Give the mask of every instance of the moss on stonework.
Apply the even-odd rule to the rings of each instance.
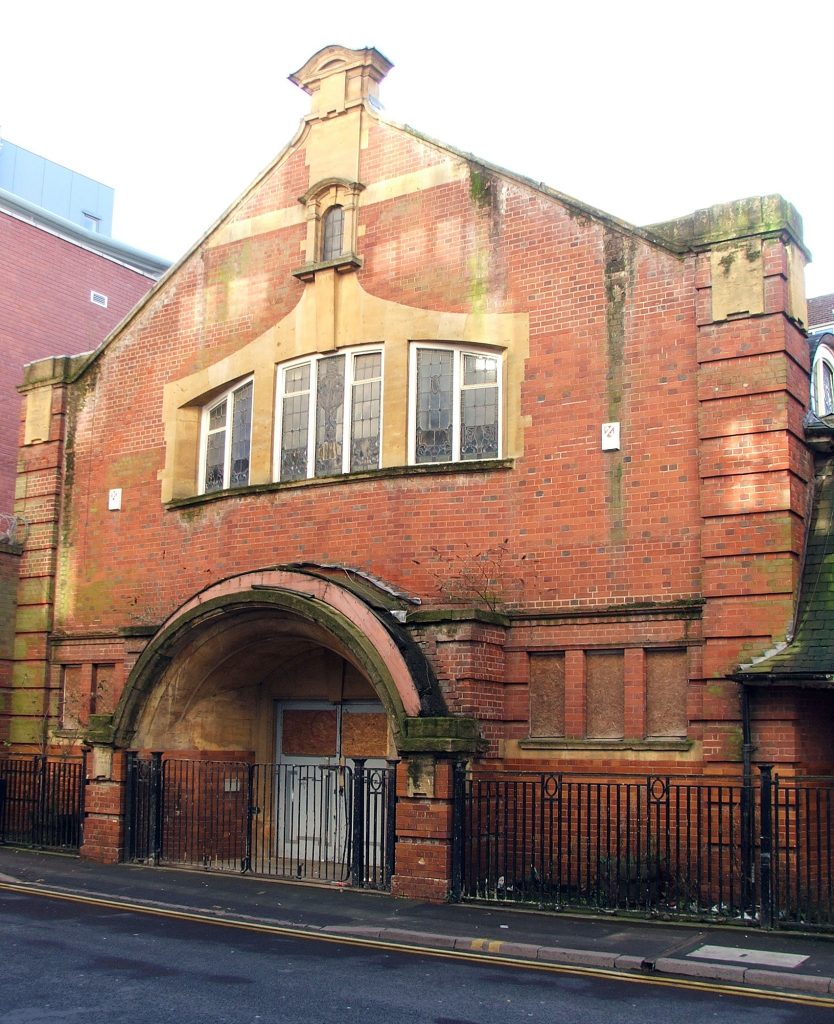
[[[626,313],[628,296],[633,284],[633,241],[619,233],[608,231],[604,240],[604,281],[606,301],[607,372],[606,380],[607,416],[608,422],[622,422],[624,402],[623,374],[626,339]],[[623,479],[624,471],[622,452],[611,452],[608,466],[610,514],[610,542],[619,545],[624,539]]]
[[[724,274],[728,276],[736,257],[736,252],[731,251],[724,254],[719,261],[721,267]]]
[[[91,715],[89,719],[88,725],[84,736],[85,742],[92,744],[113,744],[115,737],[115,729],[112,715]]]
[[[738,761],[742,761],[743,743],[743,734],[740,727],[732,727],[727,730],[724,752],[727,760]]]
[[[486,257],[483,252],[475,252],[470,260],[470,278],[469,295],[470,311],[474,314],[485,312],[488,293],[488,269]]]
[[[492,200],[493,177],[482,167],[471,162],[469,166],[470,180],[470,197],[477,206],[486,207],[490,205]]]
[[[100,363],[94,363],[88,371],[74,381],[67,389],[67,411],[65,421],[64,454],[64,475],[62,491],[63,498],[62,519],[62,543],[68,545],[72,519],[71,513],[75,479],[75,451],[76,433],[79,415],[83,410],[89,397],[95,393],[100,373]]]
[[[802,220],[792,205],[779,195],[752,197],[710,207],[673,221],[651,225],[649,229],[677,244],[703,246],[738,238],[745,238],[753,235],[770,236],[786,233],[804,250]]]

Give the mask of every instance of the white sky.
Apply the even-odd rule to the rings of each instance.
[[[493,3],[489,0],[390,2],[248,0],[220,3],[171,0],[125,4],[108,0],[41,1],[3,11],[0,59],[0,133],[13,142],[115,187],[114,237],[163,257],[177,259],[290,140],[310,103],[286,78],[324,45],[375,46],[396,65],[380,89],[386,116],[638,224],[649,224],[730,199],[779,192],[796,205],[805,223],[805,240],[814,257],[806,278],[809,296],[834,291],[834,203],[832,199],[832,5],[824,0],[732,0],[677,3],[672,0]]]

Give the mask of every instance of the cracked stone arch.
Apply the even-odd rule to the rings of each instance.
[[[414,729],[408,722],[423,718],[432,721],[449,716],[435,676],[421,652],[389,612],[373,607],[348,589],[312,573],[276,569],[252,573],[222,581],[188,601],[164,623],[135,664],[113,720],[115,745],[159,749],[214,749],[251,750],[268,760],[270,739],[263,721],[272,702],[280,696],[299,697],[299,691],[282,689],[298,665],[315,666],[322,679],[342,672],[343,690],[357,699],[378,698],[388,717],[393,753],[407,748]]]

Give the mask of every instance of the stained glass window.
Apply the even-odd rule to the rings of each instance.
[[[453,351],[430,349],[419,349],[417,355],[417,389],[416,463],[449,462],[453,456]]]
[[[247,486],[249,481],[253,382],[250,380],[228,392],[206,410],[204,417],[204,452],[202,470],[202,492],[207,493],[232,487]]]
[[[305,363],[284,370],[284,391],[282,421],[280,480],[303,480],[307,476],[310,393],[310,363]]]
[[[355,471],[378,468],[380,460],[381,394],[381,371],[382,357],[380,352],[355,355],[352,392],[350,470]]]
[[[253,385],[251,380],[233,394],[233,406],[229,487],[247,486],[249,482],[249,472],[251,441],[252,399]]]
[[[460,460],[465,460],[497,457],[499,448],[498,441],[498,363],[497,358],[463,353],[463,377],[461,399]]]
[[[345,388],[345,356],[334,356],[318,360],[317,369],[316,427],[315,476],[326,476],[335,475],[342,472]]]
[[[462,351],[453,347],[443,348],[417,346],[415,360],[414,405],[414,438],[413,457],[416,464],[497,458],[500,450],[500,359],[496,356]]]
[[[831,415],[834,411],[834,371],[830,365],[826,362],[821,362],[822,376],[822,410],[821,415]]]
[[[381,448],[380,437],[382,413],[382,353],[378,350],[346,350],[336,355],[318,356],[286,368],[278,378],[283,381],[281,404],[281,448],[278,478],[287,481],[379,468]]]

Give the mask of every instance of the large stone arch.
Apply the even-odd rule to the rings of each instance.
[[[113,719],[115,745],[122,747],[133,745],[140,723],[162,713],[166,692],[181,681],[183,663],[189,662],[193,679],[178,696],[182,713],[187,713],[190,696],[187,686],[197,687],[205,672],[198,667],[227,657],[234,649],[245,668],[248,659],[257,658],[259,649],[268,657],[273,643],[294,643],[303,656],[303,644],[324,648],[351,665],[369,683],[388,713],[393,740],[399,751],[413,746],[411,722],[425,718],[424,726],[449,715],[434,673],[422,652],[390,611],[377,606],[325,575],[294,569],[267,569],[232,577],[214,584],[187,601],[163,623],[134,666]]]

